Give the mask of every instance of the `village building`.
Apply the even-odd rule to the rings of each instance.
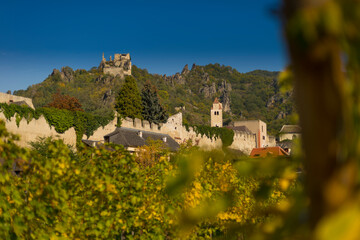
[[[301,127],[298,125],[283,125],[280,131],[279,136],[279,141],[281,142],[285,140],[294,140],[298,138],[301,138]]]
[[[115,131],[104,136],[104,143],[112,143],[124,146],[126,150],[131,152],[135,152],[137,148],[142,146],[147,145],[149,140],[160,141],[164,143],[164,144],[169,150],[174,151],[178,150],[180,146],[174,139],[167,134],[151,132],[149,131],[143,131],[135,129],[120,127],[115,130]]]
[[[232,123],[233,127],[245,126],[248,129],[254,134],[256,135],[256,147],[259,148],[270,146],[275,146],[275,140],[273,137],[271,140],[273,141],[269,142],[270,138],[268,137],[267,132],[267,127],[266,123],[260,120],[245,120],[243,121],[236,121]]]

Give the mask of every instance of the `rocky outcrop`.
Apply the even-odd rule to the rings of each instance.
[[[223,111],[226,112],[231,112],[230,104],[231,105],[230,93],[232,90],[231,84],[225,80],[224,80],[220,83],[219,88],[219,92],[221,92],[220,100],[222,103],[223,107]]]
[[[196,65],[194,62],[191,69],[191,71],[195,70],[197,66]]]
[[[111,89],[107,91],[106,91],[104,95],[103,94],[103,99],[102,99],[105,104],[108,100],[109,101],[110,98],[112,94],[112,90]]]
[[[219,88],[219,92],[226,92],[224,91],[230,92],[232,89],[231,84],[225,80],[224,80],[220,83]]]
[[[230,92],[226,91],[224,91],[220,97],[220,101],[222,102],[223,107],[223,111],[226,112],[231,112],[231,108],[230,107],[231,103],[230,96]]]
[[[113,85],[115,81],[114,81],[116,78],[110,75],[99,75],[99,76],[95,81],[102,84],[109,85]]]
[[[62,67],[60,72],[58,69],[53,69],[53,73],[52,71],[51,76],[56,76],[58,75],[60,77],[61,81],[69,82],[73,81],[74,77],[74,72],[72,68],[68,67]]]
[[[266,105],[269,109],[270,108],[274,106],[276,98],[275,100],[275,96],[271,96],[273,97],[270,97]]]
[[[184,83],[185,85],[185,77],[179,73],[175,73],[177,74],[169,76],[163,75],[163,77],[164,81],[168,83],[169,85],[174,86],[177,84],[183,85]]]
[[[188,64],[186,64],[183,69],[181,73],[181,75],[185,76],[189,74],[190,72],[189,67],[188,69]]]
[[[72,68],[68,67],[62,67],[61,72],[60,74],[64,81],[70,82],[73,81],[74,77],[74,72]]]
[[[203,94],[206,98],[212,98],[216,95],[217,91],[216,92],[216,87],[215,83],[210,84],[212,85],[204,85],[199,89],[199,93]]]
[[[276,119],[282,119],[286,118],[287,115],[282,111],[277,115]]]

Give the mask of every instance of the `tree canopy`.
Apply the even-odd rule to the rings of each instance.
[[[58,92],[54,94],[53,93],[52,99],[54,100],[45,106],[47,107],[51,107],[60,109],[64,109],[72,111],[85,111],[82,109],[82,105],[77,98],[69,96],[70,95],[64,95],[59,92]]]
[[[143,118],[149,122],[158,124],[159,123],[166,122],[168,118],[168,115],[166,111],[160,103],[159,97],[158,96],[156,87],[153,85],[148,81],[147,81],[144,86],[141,93],[142,103],[143,108],[142,113]]]
[[[116,99],[115,108],[122,118],[129,117],[134,119],[135,118],[142,118],[142,108],[143,110],[141,98],[135,79],[131,76],[127,76],[125,79],[125,82],[123,86],[122,86]]]

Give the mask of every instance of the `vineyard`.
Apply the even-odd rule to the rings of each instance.
[[[80,146],[75,153],[60,140],[42,139],[32,144],[32,150],[19,148],[13,142],[17,137],[8,133],[1,121],[0,130],[1,139],[0,146],[1,169],[0,180],[0,239],[170,239],[182,238],[197,239],[207,239],[216,237],[233,236],[244,237],[252,233],[251,229],[258,225],[267,223],[275,211],[279,211],[286,206],[286,196],[295,186],[296,174],[287,159],[276,159],[285,166],[286,171],[260,167],[265,166],[249,159],[239,159],[224,149],[205,153],[187,142],[177,154],[170,154],[159,142],[153,142],[139,150],[140,154],[131,155],[121,147],[112,145],[97,149]],[[273,160],[266,160],[268,165],[278,166]],[[259,173],[249,175],[250,171]],[[245,231],[243,226],[248,226]]]

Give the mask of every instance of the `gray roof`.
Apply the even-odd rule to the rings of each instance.
[[[90,147],[94,147],[100,144],[100,141],[96,141],[84,139],[82,139],[82,142],[88,146]]]
[[[10,104],[18,105],[21,106],[25,105],[31,108],[31,107],[27,102],[23,101],[18,101],[14,102],[10,102]]]
[[[246,126],[238,126],[234,127],[230,126],[228,127],[226,127],[233,130],[234,131],[241,132],[245,132],[249,134],[253,134],[252,133]]]
[[[115,131],[104,136],[105,142],[110,142],[116,144],[122,145],[125,147],[138,147],[143,146],[147,144],[147,139],[157,140],[161,140],[162,142],[165,137],[166,137],[166,142],[164,142],[165,146],[167,146],[171,151],[175,151],[179,149],[179,144],[172,138],[167,134],[157,133],[128,128],[120,127],[122,128],[117,128]],[[138,136],[140,131],[142,132],[142,137]]]
[[[283,126],[280,131],[280,133],[301,133],[301,127],[297,125],[283,125]]]

